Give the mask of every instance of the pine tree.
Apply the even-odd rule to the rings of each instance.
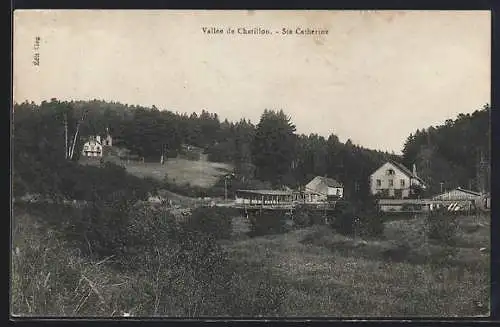
[[[285,114],[283,110],[277,111],[265,110],[261,117],[259,124],[257,126],[256,133],[251,147],[253,161],[256,167],[256,177],[261,180],[269,181],[275,185],[282,184],[288,178],[291,171],[291,164],[295,157],[295,125],[291,124],[291,119]]]

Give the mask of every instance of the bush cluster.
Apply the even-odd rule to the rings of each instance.
[[[230,239],[232,232],[232,218],[238,213],[230,209],[214,207],[212,208],[197,208],[192,212],[191,216],[187,219],[185,227],[189,230],[201,233],[202,234],[206,234],[218,240],[221,239]]]
[[[348,202],[339,202],[336,207],[332,217],[330,217],[331,226],[340,233],[347,236],[377,237],[383,235],[384,229],[384,218],[381,212],[377,210],[371,201],[367,200],[366,202],[354,205]]]
[[[288,230],[287,225],[288,216],[286,214],[277,212],[262,212],[250,217],[250,228],[251,230],[249,234],[251,236],[259,236],[273,234],[278,234],[286,232]]]
[[[335,229],[338,232],[344,235],[349,236],[354,235],[355,231],[355,211],[353,206],[348,202],[339,202],[336,206],[335,210],[332,215],[329,219],[331,227]]]
[[[312,225],[313,223],[312,218],[312,214],[311,210],[309,210],[304,206],[298,206],[295,210],[293,214],[293,221],[295,226],[300,228],[301,227],[307,227]]]
[[[452,246],[455,244],[455,238],[458,228],[458,224],[455,216],[449,213],[445,212],[438,212],[438,213],[427,216],[427,231],[429,239],[435,240],[444,244]]]

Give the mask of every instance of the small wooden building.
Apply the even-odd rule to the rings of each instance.
[[[344,189],[342,184],[335,179],[326,177],[316,176],[309,183],[305,185],[305,190],[304,194],[306,203],[311,203],[324,202],[331,198],[332,199],[339,199],[343,198],[343,193]]]
[[[432,198],[435,200],[450,200],[457,201],[470,200],[475,201],[476,205],[480,205],[481,193],[469,190],[467,190],[459,187],[457,188],[443,193],[435,196]]]

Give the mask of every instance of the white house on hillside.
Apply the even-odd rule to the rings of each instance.
[[[100,136],[91,136],[88,141],[84,143],[82,152],[83,156],[88,157],[102,157],[102,145]]]
[[[321,202],[325,201],[329,198],[342,198],[344,189],[342,184],[334,179],[326,177],[316,176],[305,186],[304,195],[306,202]]]
[[[413,171],[411,171],[403,165],[393,161],[388,161],[375,171],[374,171],[370,177],[370,190],[372,195],[383,194],[389,197],[406,198],[410,196],[410,185],[419,186],[425,189],[427,186],[423,180],[417,176],[415,164],[413,167]]]
[[[112,138],[109,133],[108,129],[106,129],[107,135],[105,138],[101,139],[101,136],[97,135],[98,136],[91,136],[88,141],[84,143],[82,153],[83,156],[88,157],[103,157],[103,151],[105,147],[112,147]]]

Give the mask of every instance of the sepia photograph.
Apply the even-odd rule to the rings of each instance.
[[[12,57],[10,313],[11,317],[249,319],[280,318],[418,318],[489,317],[490,311],[491,11],[357,10],[17,10],[13,12],[13,53]]]

